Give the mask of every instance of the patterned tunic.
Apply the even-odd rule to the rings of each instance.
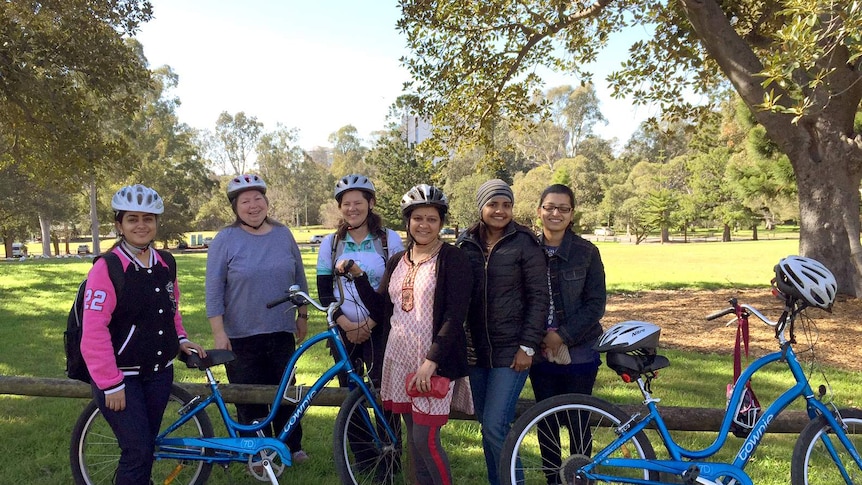
[[[394,304],[394,311],[390,321],[391,327],[385,353],[381,391],[385,408],[400,414],[412,413],[418,423],[432,421],[437,425],[445,423],[448,418],[452,394],[452,382],[447,396],[441,399],[423,397],[411,398],[406,393],[406,378],[408,373],[415,372],[424,361],[432,342],[432,329],[434,294],[436,286],[436,265],[438,254],[416,266],[413,288],[413,309],[406,312],[402,307],[403,286],[413,265],[408,261],[406,252],[404,257],[399,261],[391,277],[388,290],[390,299]]]

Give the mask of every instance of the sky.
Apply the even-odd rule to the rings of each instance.
[[[277,123],[299,130],[299,145],[306,149],[330,145],[328,136],[347,124],[355,126],[363,139],[368,140],[373,132],[385,127],[390,106],[402,92],[402,85],[410,76],[398,59],[408,54],[406,39],[397,32],[395,25],[401,14],[396,1],[388,0],[153,0],[154,19],[143,25],[137,36],[152,69],[168,64],[180,79],[173,93],[182,103],[178,110],[179,120],[195,128],[213,130],[219,114],[224,111],[233,114],[242,111],[264,123],[266,131],[275,130]],[[617,65],[625,54],[625,46],[602,57],[608,61],[594,69],[597,93],[602,102],[601,110],[609,122],[607,126],[597,125],[593,131],[605,138],[617,138],[623,144],[642,120],[655,113],[647,107],[634,108],[626,101],[611,100],[602,81],[604,72]],[[576,77],[550,73],[544,89],[565,84],[579,85]]]

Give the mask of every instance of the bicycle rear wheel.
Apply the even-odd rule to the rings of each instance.
[[[601,450],[617,438],[616,427],[629,419],[628,415],[614,405],[588,395],[564,394],[540,402],[534,405],[515,422],[502,448],[499,473],[502,484],[507,485],[517,484],[580,483],[573,480],[575,472],[590,461],[593,453]],[[610,458],[626,458],[655,459],[655,454],[652,445],[644,433],[640,432],[616,451]],[[648,470],[599,467],[595,471],[611,475],[655,481],[659,481],[659,474]]]
[[[409,483],[406,471],[406,461],[402,463],[403,458],[400,416],[385,411],[381,417],[376,414],[362,390],[358,388],[351,391],[341,406],[334,427],[334,455],[337,474],[342,484],[404,484]],[[398,436],[397,441],[392,442],[384,427],[384,419]]]
[[[851,454],[839,441],[833,430],[827,423],[826,419],[821,416],[809,423],[804,429],[797,440],[792,457],[791,478],[792,485],[813,485],[862,484],[862,470],[856,463]],[[846,433],[858,456],[862,449],[862,410],[854,409],[845,409],[840,411],[846,429]],[[843,465],[848,477],[843,476],[828,448],[833,449],[838,461]]]
[[[120,450],[113,432],[94,401],[90,401],[78,419],[71,436],[70,457],[73,477],[77,485],[109,485],[113,483],[114,476],[120,456]],[[156,483],[168,483],[176,485],[203,485],[209,476],[212,465],[204,461],[158,460],[153,465],[152,479]],[[197,415],[175,432],[175,436],[184,436],[213,437],[213,427],[205,412]],[[193,397],[178,385],[173,385],[170,398],[164,416],[163,425],[170,424],[176,417],[179,410]],[[201,454],[207,451],[202,449]]]

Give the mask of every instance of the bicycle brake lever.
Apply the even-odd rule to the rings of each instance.
[[[728,327],[738,322],[738,317],[734,317],[732,320],[728,321],[725,327]]]

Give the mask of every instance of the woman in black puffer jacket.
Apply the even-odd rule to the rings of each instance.
[[[473,287],[467,321],[471,387],[476,415],[482,427],[483,445],[490,485],[498,484],[497,470],[501,449],[514,417],[515,405],[526,380],[535,352],[539,349],[543,337],[549,303],[546,258],[536,238],[527,228],[513,222],[513,193],[504,181],[493,178],[478,188],[477,199],[480,221],[466,231],[459,239],[457,245],[467,254],[473,278]]]

